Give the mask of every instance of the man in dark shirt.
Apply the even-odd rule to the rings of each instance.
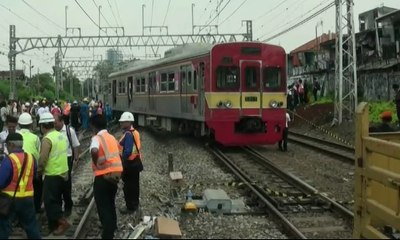
[[[400,97],[399,84],[393,84],[393,89],[395,93],[395,97],[394,101],[396,105],[397,116],[400,123]]]
[[[381,113],[380,117],[382,121],[378,126],[372,127],[369,128],[369,132],[392,132],[396,131],[390,124],[392,120],[392,112],[390,111],[386,111],[382,113]]]
[[[80,111],[80,107],[77,101],[75,100],[72,105],[71,107],[70,114],[71,121],[71,125],[75,130],[77,133],[79,130],[79,123]]]

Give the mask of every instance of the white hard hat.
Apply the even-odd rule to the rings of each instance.
[[[30,105],[29,101],[28,103],[27,101],[25,104],[26,107],[29,107]]]
[[[134,117],[132,113],[130,112],[124,112],[121,116],[119,120],[119,122],[132,122],[134,121]]]
[[[18,124],[23,125],[28,125],[33,123],[31,115],[28,113],[23,113],[19,116],[18,123]]]
[[[55,121],[54,116],[50,113],[46,112],[40,115],[39,124],[44,123],[50,123]]]

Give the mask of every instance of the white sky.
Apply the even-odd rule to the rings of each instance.
[[[142,31],[142,4],[145,4],[145,25],[163,25],[164,18],[170,34],[191,34],[191,4],[195,3],[194,12],[195,25],[206,25],[216,16],[216,8],[220,0],[78,0],[81,5],[96,23],[98,23],[98,11],[95,7],[95,3],[102,6],[102,12],[112,26],[124,26],[126,35],[140,35]],[[68,6],[68,27],[80,27],[83,35],[98,35],[98,29],[79,7],[75,0],[24,0],[32,7],[52,20],[54,24],[33,10],[22,0],[0,0],[0,28],[2,32],[0,36],[0,70],[8,70],[8,60],[9,24],[16,24],[16,37],[35,37],[65,35],[65,6]],[[241,26],[241,20],[253,20],[253,38],[263,40],[291,26],[308,15],[314,7],[313,13],[334,0],[223,0],[220,8],[227,6],[211,24],[223,24],[219,26],[219,33],[236,33],[245,32],[245,26]],[[288,52],[310,40],[315,38],[315,27],[318,22],[323,21],[323,26],[317,26],[318,36],[322,32],[335,31],[335,10],[333,6],[326,12],[303,25],[271,41],[272,44],[280,44]],[[17,69],[24,69],[23,60],[26,64],[31,60],[33,65],[32,74],[37,72],[39,67],[40,72],[52,72],[55,49],[38,49],[17,55]],[[400,9],[400,0],[355,0],[355,19],[356,27],[358,31],[358,14],[382,5]],[[104,56],[107,48],[98,48],[94,49],[71,49],[67,51],[66,58],[90,57],[100,54]],[[144,49],[132,48],[123,48],[123,54],[128,55],[144,56]],[[103,18],[101,18],[101,26],[108,26]],[[232,16],[228,18],[242,3],[244,4]],[[25,63],[26,72],[29,76],[29,69]],[[19,17],[11,13],[8,9],[16,13]],[[167,14],[167,8],[169,1],[170,6]],[[163,55],[164,48],[159,53]],[[151,53],[149,48],[146,53]]]

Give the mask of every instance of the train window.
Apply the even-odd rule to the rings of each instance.
[[[242,47],[241,49],[241,53],[245,55],[260,55],[261,53],[261,49],[256,47]]]
[[[197,83],[198,75],[197,77],[197,73],[196,69],[193,73],[194,78],[193,81],[193,90],[197,90]]]
[[[281,69],[276,67],[266,67],[268,68],[264,68],[264,72],[263,77],[264,75],[263,83],[265,88],[277,88],[281,87]]]
[[[119,81],[118,86],[118,93],[121,94],[125,94],[126,92],[126,88],[125,81]]]
[[[146,84],[145,77],[142,77],[141,79],[140,92],[142,92],[142,93],[146,92]]]
[[[160,92],[166,92],[167,90],[168,85],[168,81],[167,74],[166,73],[162,73],[161,76],[161,87]]]
[[[245,73],[246,89],[257,89],[257,88],[259,81],[259,68],[255,67],[246,67],[245,69]]]
[[[169,73],[168,76],[168,91],[175,91],[175,74],[173,73]]]
[[[192,73],[190,69],[187,73],[187,79],[188,77],[187,84],[190,85],[191,85],[192,81]]]
[[[217,69],[216,73],[217,77],[217,88],[221,89],[234,88],[238,88],[240,84],[239,77],[239,68],[237,67],[229,66],[231,67],[223,66],[219,66]]]

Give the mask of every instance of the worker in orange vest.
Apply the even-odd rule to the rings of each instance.
[[[140,173],[143,169],[142,159],[140,151],[141,149],[141,144],[139,132],[135,129],[132,125],[134,121],[134,117],[132,113],[128,112],[124,112],[121,116],[119,121],[124,134],[119,142],[119,148],[124,170],[123,171],[122,179],[124,183],[124,187],[123,188],[126,206],[119,211],[123,214],[133,213],[138,210],[139,206],[140,182],[140,178],[139,180]]]
[[[8,239],[11,232],[11,222],[16,215],[26,232],[29,239],[40,239],[41,237],[37,223],[35,214],[35,210],[33,196],[34,192],[33,185],[33,179],[37,174],[37,164],[32,154],[23,151],[23,137],[18,133],[10,133],[7,137],[6,141],[8,150],[10,154],[4,157],[0,166],[0,187],[2,194],[8,195],[10,198],[14,198],[14,207],[7,216],[0,217],[0,239]]]
[[[90,149],[92,160],[92,168],[95,176],[93,190],[96,205],[100,221],[102,225],[102,239],[111,239],[114,237],[114,233],[117,228],[117,218],[115,206],[115,198],[118,187],[118,183],[121,177],[121,174],[123,170],[121,159],[119,155],[118,142],[107,130],[107,125],[106,118],[102,115],[96,115],[91,118],[90,123],[90,127],[96,135],[92,139]]]

